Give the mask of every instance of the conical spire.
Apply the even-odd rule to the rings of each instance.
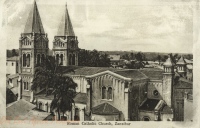
[[[38,33],[43,33],[43,34],[45,33],[43,27],[41,19],[39,13],[37,5],[35,0],[34,0],[34,4],[33,7],[30,12],[28,17],[24,31],[24,33],[33,33],[31,32]]]
[[[183,56],[181,56],[181,57],[176,64],[185,65],[186,63]]]
[[[61,22],[60,22],[57,34],[57,36],[75,36],[75,35],[71,21],[69,15],[67,7],[67,5],[66,3],[65,13],[63,17],[62,18]]]
[[[175,65],[171,58],[171,55],[169,53],[168,58],[164,64],[162,65],[167,66],[174,66]]]

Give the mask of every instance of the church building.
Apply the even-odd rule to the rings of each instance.
[[[73,78],[73,79],[78,85],[76,89],[77,94],[74,98],[75,104],[71,112],[66,112],[63,118],[67,120],[78,120],[83,121],[87,120],[102,121],[161,121],[159,120],[168,121],[176,120],[183,121],[184,119],[184,93],[191,94],[193,86],[191,80],[190,82],[182,76],[185,76],[185,65],[182,61],[182,59],[177,63],[178,67],[178,71],[174,70],[176,64],[172,60],[170,54],[164,65],[164,69],[155,68],[133,69],[120,69],[104,67],[86,67],[78,66],[78,52],[79,50],[77,37],[74,32],[66,4],[65,6],[64,14],[59,25],[57,35],[55,35],[53,42],[53,55],[55,58],[57,63],[62,66],[63,71],[70,66],[74,69],[74,72],[63,74]],[[50,113],[50,107],[53,96],[45,96],[44,91],[39,88],[35,90],[31,90],[31,86],[34,73],[34,67],[43,62],[44,58],[48,55],[49,45],[48,46],[49,41],[47,35],[44,30],[36,2],[35,1],[32,9],[31,9],[24,31],[21,35],[19,41],[19,68],[18,91],[18,99],[24,99],[36,105],[38,109],[45,111]],[[57,114],[55,113],[57,119]]]

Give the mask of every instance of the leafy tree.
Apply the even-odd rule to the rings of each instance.
[[[126,54],[122,55],[121,59],[130,60],[129,56],[126,52]]]
[[[61,66],[56,64],[56,61],[54,57],[53,57],[48,56],[42,64],[35,68],[34,78],[33,80],[33,84],[30,88],[34,91],[36,88],[40,87],[46,90],[46,96],[49,95],[54,95],[54,100],[53,98],[50,108],[51,106],[51,110],[56,110],[54,111],[58,112],[58,118],[60,121],[60,113],[62,112],[63,114],[63,116],[66,111],[71,111],[72,107],[73,102],[74,104],[73,98],[75,94],[76,83],[74,82],[72,78],[63,75],[64,72],[68,72],[73,71],[71,68],[67,68],[69,69],[63,71],[62,67]],[[51,91],[50,89],[51,87]]]
[[[160,65],[161,58],[160,54],[159,56],[158,54],[157,59],[159,62]]]
[[[110,65],[110,60],[107,54],[105,54],[101,53],[96,50],[91,51],[85,50],[80,50],[79,55],[79,65],[82,66],[98,67],[109,67]]]
[[[145,55],[140,52],[138,52],[135,56],[136,60],[141,62],[141,61],[145,60]]]

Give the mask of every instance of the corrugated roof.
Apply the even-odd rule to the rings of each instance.
[[[15,56],[7,58],[7,61],[19,61],[19,56]]]
[[[19,99],[21,100],[17,101],[10,106],[9,105],[6,109],[6,119],[10,120],[15,119],[21,119],[23,115],[27,114],[29,111],[36,107],[36,106],[27,101],[23,100],[25,99]]]
[[[110,104],[108,103],[104,103],[102,104],[101,104],[92,108],[92,112],[93,114],[104,115],[115,115],[121,113],[121,112]]]
[[[25,26],[24,33],[33,33],[31,32],[38,33],[43,33],[43,34],[45,33],[44,30],[40,16],[36,2],[35,0],[33,6],[33,7],[30,12]]]
[[[75,103],[79,103],[86,104],[87,102],[87,94],[85,93],[78,93],[75,97],[74,99]]]
[[[58,31],[57,34],[59,36],[75,36],[75,35],[72,24],[70,18],[67,7],[67,3],[66,5],[65,12],[63,16],[59,25]]]
[[[139,108],[140,110],[153,111],[159,102],[161,100],[155,99],[147,99]]]

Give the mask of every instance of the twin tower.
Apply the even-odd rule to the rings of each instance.
[[[48,37],[44,30],[40,15],[38,9],[37,5],[35,0],[34,1],[34,3],[30,11],[25,27],[24,31],[21,35],[19,39],[19,73],[20,77],[18,82],[20,82],[20,92],[19,98],[23,98],[29,100],[31,91],[31,85],[33,77],[34,72],[34,68],[38,65],[42,63],[49,54],[49,47],[48,43],[49,43]],[[53,44],[53,56],[55,57],[56,61],[59,65],[65,66],[72,65],[78,65],[78,49],[79,51],[77,38],[75,35],[66,5],[64,15],[60,21],[60,25],[59,26],[57,35],[54,37]]]

